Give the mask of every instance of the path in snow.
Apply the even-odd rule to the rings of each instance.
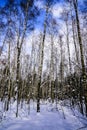
[[[61,109],[60,105],[58,106],[59,110],[59,111],[55,112],[57,111],[51,111],[52,107],[53,106],[49,106],[49,107],[46,105],[41,105],[41,113],[37,114],[33,108],[32,106],[31,109],[30,115],[27,116],[27,110],[26,112],[25,107],[22,111],[20,108],[20,114],[19,112],[20,117],[19,118],[15,118],[13,113],[11,111],[6,114],[8,115],[6,119],[6,120],[3,121],[0,126],[0,130],[79,130],[78,128],[84,127],[86,123],[87,126],[87,122],[87,121],[82,118],[79,118],[73,115],[73,113],[69,108],[63,107],[64,112],[65,114],[65,118],[67,119],[64,119],[62,110]],[[83,129],[81,130],[87,130],[87,127]]]

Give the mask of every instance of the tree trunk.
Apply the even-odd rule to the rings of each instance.
[[[80,29],[80,26],[78,13],[77,0],[73,0],[73,3],[76,17],[77,27],[78,37],[80,50],[81,60],[82,70],[82,74],[83,86],[82,90],[84,90],[84,94],[82,93],[81,91],[82,95],[84,95],[85,98],[85,102],[86,112],[86,117],[87,115],[87,90],[86,77],[85,66],[84,62],[83,49],[82,41]],[[83,113],[83,112],[82,111],[82,113]]]
[[[44,30],[43,35],[41,48],[40,59],[39,69],[37,70],[39,70],[38,73],[39,77],[38,80],[37,93],[37,112],[40,112],[40,96],[41,88],[40,90],[41,82],[42,71],[43,65],[44,51],[44,46],[46,34],[46,23],[48,11],[48,7],[46,10],[46,13],[44,25]]]

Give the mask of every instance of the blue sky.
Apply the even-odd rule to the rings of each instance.
[[[61,12],[62,11],[64,7],[63,4],[63,0],[62,1],[62,3],[61,0],[60,1],[60,2],[56,3],[54,6],[54,11],[51,13],[53,13],[53,17],[57,20],[60,27],[60,31],[59,29],[60,32],[58,32],[62,34],[62,32],[67,31],[64,29],[66,29],[65,25],[62,20],[59,19]],[[36,34],[42,30],[43,29],[43,25],[45,13],[45,10],[43,8],[44,4],[43,3],[44,0],[38,0],[40,1],[36,0],[38,1],[37,4],[37,5],[39,8],[40,10],[42,7],[42,12],[41,12],[39,17],[38,17],[36,22],[35,20],[35,28]],[[26,48],[32,48],[31,47],[30,43],[31,45],[30,39],[32,39],[32,37],[30,33],[29,38],[26,39],[26,43],[29,45],[25,45],[28,47]],[[7,0],[0,0],[0,6],[2,6],[2,8],[5,4]],[[79,1],[81,4],[82,6],[82,1],[84,0],[79,0]],[[29,52],[30,50],[30,49],[27,51]],[[81,8],[83,7],[81,6],[80,6]],[[1,46],[1,42],[0,44]],[[3,40],[3,37],[2,38]],[[64,38],[65,40],[65,37]]]
[[[3,7],[7,1],[8,0],[0,0],[0,6]]]
[[[45,10],[41,8],[45,8],[42,6],[44,6],[44,2],[42,2],[46,0],[36,0],[37,5],[39,9],[41,9],[43,10],[39,12],[41,12],[39,17],[38,17],[36,22],[35,23],[35,28],[37,29],[41,29],[42,30],[43,29],[43,25],[45,13]],[[63,6],[63,1],[65,0],[55,0],[58,2],[54,5],[53,10],[52,14],[53,12],[53,17],[56,18],[56,19],[58,22],[63,22],[61,21],[60,20],[59,18],[62,11],[64,7]],[[8,0],[0,0],[0,6],[2,6],[3,7]],[[83,8],[82,4],[83,6],[83,3],[82,1],[84,0],[78,0],[80,4],[79,4],[81,9],[82,8]],[[17,1],[21,1],[19,0],[14,0]]]

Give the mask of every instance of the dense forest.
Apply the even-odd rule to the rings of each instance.
[[[37,103],[36,110],[38,112],[40,112],[40,101],[47,101],[52,103],[56,102],[56,106],[60,100],[64,102],[65,107],[68,105],[71,109],[77,107],[80,112],[87,117],[87,0],[27,0],[7,0],[5,3],[4,0],[0,3],[0,102],[3,102],[4,106],[3,109],[5,112],[9,110],[11,102],[17,102],[16,109],[16,117],[18,117],[19,109],[18,110],[20,103],[22,108],[25,101],[29,105],[31,100]]]

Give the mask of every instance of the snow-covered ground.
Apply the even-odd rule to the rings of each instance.
[[[16,103],[14,103],[10,106],[10,110],[7,112],[3,114],[4,118],[0,124],[0,130],[87,130],[87,121],[85,117],[81,116],[81,114],[76,111],[72,111],[70,108],[62,106],[62,108],[60,104],[58,104],[58,110],[55,109],[55,104],[53,105],[49,103],[49,104],[45,102],[41,103],[41,111],[40,113],[36,113],[36,103],[31,102],[30,111],[28,111],[29,107],[27,104],[24,104],[23,108],[21,109],[20,105],[19,108],[19,117],[17,118],[15,117]],[[3,106],[2,104],[2,106],[1,109]]]

